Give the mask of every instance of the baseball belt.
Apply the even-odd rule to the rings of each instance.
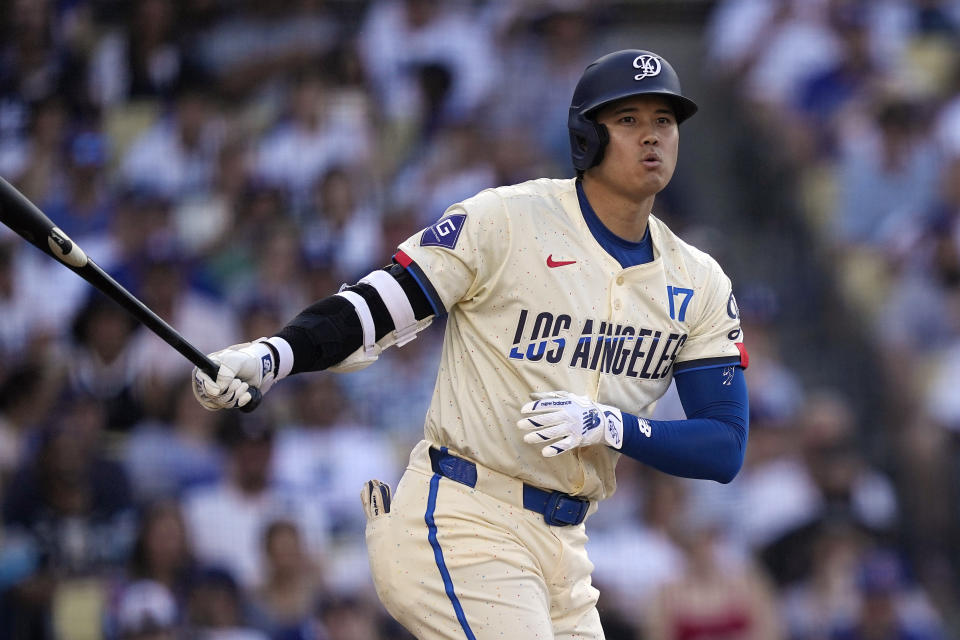
[[[590,501],[557,491],[549,491],[524,483],[522,483],[522,507],[542,514],[547,524],[554,526],[568,526],[581,524],[586,516],[590,506]],[[439,475],[472,488],[477,488],[478,475],[477,466],[474,462],[458,457],[448,452],[445,446],[439,449],[430,446],[429,453],[432,470]],[[485,486],[478,489],[489,495],[513,503],[511,496],[498,494],[494,486]]]

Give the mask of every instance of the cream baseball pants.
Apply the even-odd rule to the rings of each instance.
[[[412,451],[410,463],[393,495],[389,513],[368,514],[366,541],[376,590],[387,611],[420,640],[538,640],[557,639],[600,640],[604,638],[596,607],[598,592],[591,584],[592,563],[587,558],[585,525],[554,526],[547,524],[542,514],[523,507],[523,483],[476,464],[476,482],[473,488],[435,472],[430,460],[430,443],[422,440]]]

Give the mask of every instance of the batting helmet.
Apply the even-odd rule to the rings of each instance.
[[[652,94],[665,96],[672,102],[678,124],[693,115],[699,109],[693,101],[682,95],[679,79],[673,68],[664,58],[650,51],[629,49],[607,54],[587,66],[578,83],[573,94],[568,119],[573,165],[580,172],[600,163],[603,157],[604,149],[609,139],[606,127],[595,122],[593,116],[600,107],[615,100],[635,95]]]

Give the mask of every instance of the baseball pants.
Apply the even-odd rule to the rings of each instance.
[[[390,512],[367,517],[366,540],[376,591],[389,613],[420,640],[554,639],[604,640],[597,609],[598,592],[591,584],[592,563],[587,558],[585,525],[549,526],[541,514],[522,507],[522,482],[478,465],[474,489],[434,472],[429,457],[430,444],[422,440],[413,450],[409,464],[393,496]]]

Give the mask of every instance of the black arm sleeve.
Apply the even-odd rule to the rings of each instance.
[[[276,335],[289,343],[294,354],[294,361],[291,374],[325,369],[340,362],[363,344],[363,333],[360,320],[352,304],[341,296],[332,295],[317,302],[306,308]],[[383,269],[394,277],[404,290],[418,321],[435,314],[425,294],[406,269],[396,263]],[[389,312],[375,288],[364,283],[346,288],[363,297],[369,306],[375,325],[376,340],[380,340],[395,327]]]

